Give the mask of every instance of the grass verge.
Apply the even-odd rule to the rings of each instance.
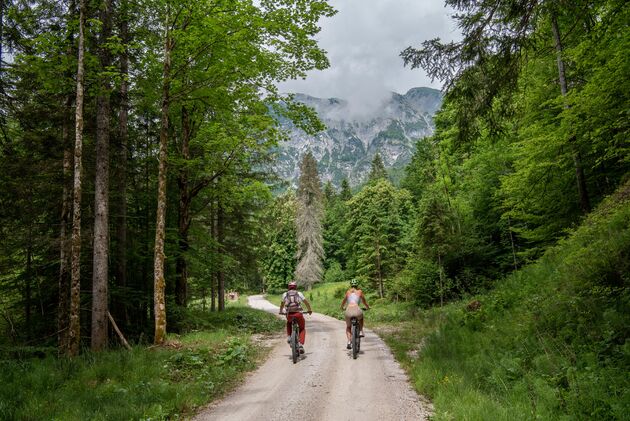
[[[87,352],[75,359],[60,359],[52,357],[22,360],[0,359],[2,378],[0,385],[0,419],[23,420],[57,419],[62,420],[89,420],[124,419],[161,420],[190,416],[200,407],[217,398],[235,386],[246,372],[254,368],[265,355],[264,347],[251,339],[252,334],[268,334],[280,330],[283,324],[272,315],[248,308],[234,306],[219,314],[190,310],[182,322],[187,333],[180,335],[169,335],[166,347],[133,347],[132,351],[114,350],[95,354]]]

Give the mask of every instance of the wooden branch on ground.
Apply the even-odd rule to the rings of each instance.
[[[107,313],[109,319],[113,326],[115,331],[118,335],[124,347],[130,350],[132,349],[130,345],[129,345],[121,331],[119,329],[116,323],[111,315],[109,311]]]

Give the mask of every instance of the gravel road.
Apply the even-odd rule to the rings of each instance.
[[[277,340],[268,360],[246,380],[242,386],[198,415],[194,420],[245,421],[262,420],[269,421],[295,419],[310,421],[379,420],[426,420],[430,412],[430,406],[411,389],[405,373],[394,359],[389,349],[377,335],[366,329],[358,358],[354,361],[346,348],[344,322],[314,312],[312,316],[306,315],[306,335],[305,354],[297,364],[292,364],[290,348],[284,340]],[[249,301],[250,306],[277,313],[278,308],[259,296],[250,296]]]

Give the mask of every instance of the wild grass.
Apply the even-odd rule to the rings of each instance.
[[[415,387],[434,401],[436,420],[575,419],[617,420],[630,419],[630,291],[630,206],[625,195],[608,201],[579,228],[537,262],[513,274],[499,284],[492,292],[451,304],[441,309],[425,310],[410,321],[397,325],[395,330],[383,330],[383,335],[410,374]],[[476,299],[482,304],[478,310],[467,309],[467,303]]]
[[[278,331],[282,326],[274,316],[251,309],[233,307],[221,313],[191,311],[185,319],[187,333],[182,335],[169,335],[167,345],[162,347],[133,347],[132,351],[112,350],[96,354],[87,352],[73,359],[51,357],[21,360],[3,358],[0,362],[2,377],[0,384],[0,419],[13,420],[36,420],[47,419],[70,420],[149,419],[153,420],[172,419],[193,414],[197,408],[220,396],[236,384],[245,372],[252,369],[264,353],[259,346],[250,340],[251,334]]]

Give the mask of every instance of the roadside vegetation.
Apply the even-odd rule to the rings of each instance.
[[[254,368],[266,355],[264,339],[281,328],[281,324],[274,315],[240,306],[228,306],[225,311],[211,313],[189,309],[179,324],[185,333],[169,335],[164,346],[135,345],[132,350],[118,349],[97,353],[86,352],[75,358],[57,358],[55,348],[25,349],[5,348],[0,355],[0,368],[3,380],[0,384],[0,419],[13,420],[55,419],[66,420],[146,419],[156,420],[171,419],[193,415],[198,408],[219,397],[239,383],[245,373]],[[259,334],[261,341],[252,340],[253,334]]]
[[[378,299],[375,292],[369,298],[372,309],[365,313],[367,327],[373,329],[386,341],[408,373],[416,390],[433,401],[436,420],[470,420],[593,419],[604,420],[625,419],[630,412],[630,293],[627,287],[630,271],[630,182],[604,202],[582,225],[556,246],[549,249],[541,259],[498,281],[495,290],[463,297],[444,306],[425,309],[412,303]],[[341,318],[339,306],[348,282],[322,284],[305,293],[315,311]],[[270,295],[270,299],[279,301],[278,295]]]

